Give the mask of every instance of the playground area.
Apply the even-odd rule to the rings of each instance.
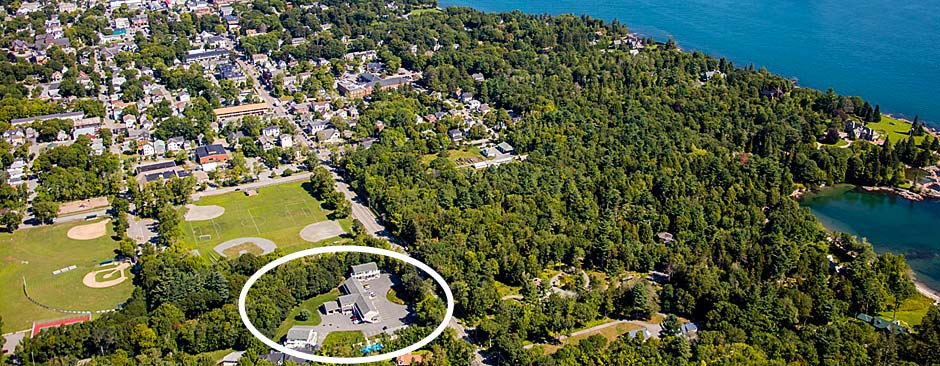
[[[97,272],[103,268],[112,271],[116,267],[107,268],[99,266],[103,262],[113,259],[118,243],[111,239],[111,225],[105,225],[105,235],[94,239],[84,240],[71,240],[67,234],[74,227],[86,225],[87,221],[53,225],[21,229],[13,233],[0,233],[0,289],[3,299],[0,303],[0,314],[3,318],[5,331],[14,331],[28,329],[34,321],[45,319],[57,319],[73,315],[54,310],[85,311],[95,312],[114,308],[128,299],[133,289],[132,283],[125,278],[129,276],[126,269],[122,270],[125,280],[111,283],[107,288],[93,288],[84,285],[84,279],[89,272]],[[95,275],[95,281],[116,281],[119,277],[102,272]],[[24,281],[30,297],[36,302],[31,301],[24,294]]]
[[[204,197],[194,205],[198,211],[201,207],[216,206],[222,208],[223,212],[220,216],[200,221],[188,221],[184,223],[184,240],[192,241],[199,252],[228,256],[244,250],[250,253],[260,248],[264,254],[268,252],[267,242],[275,244],[277,248],[292,251],[311,246],[298,233],[309,224],[327,221],[327,212],[320,207],[320,202],[313,198],[303,187],[301,182],[293,182],[258,189],[256,195],[246,195],[242,192],[233,192],[215,196]],[[351,224],[351,219],[344,219],[338,224],[341,232],[347,232]],[[233,253],[226,253],[225,250],[250,241],[256,248],[251,245],[245,246]],[[215,250],[222,243],[225,247]],[[235,244],[231,244],[234,239],[239,239]],[[258,238],[268,241],[262,243]]]

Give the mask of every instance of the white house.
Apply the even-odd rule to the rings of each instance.
[[[154,143],[147,142],[140,147],[140,154],[144,156],[151,156],[155,154],[155,148],[153,144]]]
[[[276,137],[280,135],[281,134],[280,129],[278,126],[274,125],[266,127],[262,130],[262,134],[263,136],[272,137]]]
[[[376,263],[374,262],[369,262],[363,264],[353,265],[351,271],[351,277],[360,281],[367,281],[373,279],[378,278],[380,273]]]
[[[284,148],[292,148],[293,144],[292,137],[292,135],[288,134],[282,134],[279,138],[279,142],[281,147]]]
[[[284,344],[287,348],[296,349],[302,349],[308,346],[316,346],[318,334],[312,327],[296,326],[289,329]]]

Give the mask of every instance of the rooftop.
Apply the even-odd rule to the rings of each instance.
[[[367,263],[355,265],[352,266],[352,272],[354,273],[358,273],[378,271],[377,263],[373,262],[369,262]]]

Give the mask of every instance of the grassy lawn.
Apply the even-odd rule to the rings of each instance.
[[[326,338],[323,341],[323,349],[329,349],[351,346],[360,343],[365,342],[365,337],[361,331],[335,331],[327,334]]]
[[[499,281],[494,281],[494,285],[500,297],[504,297],[510,295],[519,295],[521,290],[521,286],[510,286]]]
[[[308,224],[327,220],[328,211],[320,208],[320,202],[313,198],[302,186],[302,182],[292,182],[258,189],[258,195],[248,196],[241,192],[235,192],[202,198],[196,205],[217,205],[225,208],[225,214],[213,220],[185,222],[183,226],[184,236],[183,240],[194,244],[201,254],[214,253],[213,246],[228,240],[243,237],[261,237],[274,241],[280,249],[289,252],[300,250],[295,247],[307,248],[312,244],[303,240],[298,233]],[[341,219],[339,224],[348,231],[351,224],[351,218]],[[201,239],[202,235],[210,235],[210,239]]]
[[[403,300],[398,297],[396,292],[395,291],[395,290],[390,288],[386,295],[387,300],[395,304],[402,305],[406,305],[406,304]]]
[[[319,325],[321,321],[319,307],[324,303],[330,301],[335,301],[339,296],[339,289],[334,289],[329,292],[306,300],[292,309],[287,318],[276,330],[275,337],[278,340],[285,336],[291,327],[299,325]],[[310,311],[311,315],[309,319],[305,321],[300,321],[295,318],[303,309]]]
[[[221,350],[213,351],[208,352],[200,353],[196,355],[197,360],[207,362],[203,364],[217,364],[224,357],[233,351],[233,349],[225,349]]]
[[[912,297],[903,302],[899,308],[896,316],[896,320],[900,320],[910,326],[919,325],[932,304],[932,300],[918,293]],[[886,319],[893,320],[893,310],[890,310],[879,313],[878,315]]]
[[[440,13],[441,12],[439,9],[433,8],[429,8],[427,9],[416,9],[412,11],[408,14],[408,17],[421,15],[426,14]]]
[[[65,234],[72,227],[91,223],[86,221],[69,223],[24,229],[11,233],[0,233],[0,293],[3,299],[0,303],[0,312],[5,324],[4,331],[16,331],[30,328],[32,321],[65,317],[70,315],[46,309],[32,303],[23,295],[22,284],[25,277],[31,297],[45,304],[68,310],[100,310],[113,308],[127,299],[134,290],[130,280],[110,288],[96,289],[85,287],[81,282],[86,273],[99,269],[98,262],[113,258],[117,243],[111,239],[111,225],[108,225],[108,235],[93,240],[79,241],[68,239]],[[52,272],[75,264],[76,269],[57,275]]]
[[[841,147],[846,146],[849,144],[848,141],[841,139],[840,139],[834,144],[823,144],[823,146],[837,147]]]
[[[911,124],[905,121],[899,120],[883,114],[881,122],[870,122],[866,125],[878,132],[882,137],[886,137],[890,136],[891,143],[893,144],[904,139],[908,138],[908,134],[911,128]],[[915,136],[915,142],[919,144],[924,138],[924,136]]]

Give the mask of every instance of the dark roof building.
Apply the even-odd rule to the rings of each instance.
[[[210,145],[206,145],[198,147],[195,152],[196,159],[199,164],[206,164],[206,163],[223,161],[227,160],[227,156],[225,150],[223,146],[218,144],[214,144]]]

